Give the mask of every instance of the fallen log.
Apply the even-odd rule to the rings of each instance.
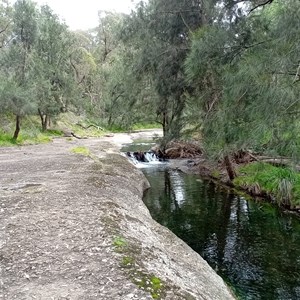
[[[105,130],[101,127],[97,125],[91,124],[87,126],[83,126],[83,125],[79,123],[75,124],[86,130],[92,127],[97,128],[95,129],[100,130],[104,131]]]
[[[77,139],[87,139],[87,137],[81,137],[75,134],[74,132],[70,131],[64,131],[63,134],[64,132],[64,137],[75,137]]]

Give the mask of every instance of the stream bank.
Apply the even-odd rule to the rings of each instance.
[[[107,138],[78,140],[64,139],[55,139],[52,144],[0,149],[0,262],[0,299],[6,300],[15,299],[116,299],[145,299],[216,299],[223,300],[235,298],[223,281],[203,259],[181,240],[168,230],[153,220],[142,201],[143,192],[149,186],[143,174],[118,153],[120,144],[128,140],[128,135],[116,135]]]
[[[137,163],[138,167],[142,169],[152,187],[145,194],[143,199],[154,219],[171,230],[204,258],[234,289],[240,299],[282,300],[291,299],[299,299],[299,265],[298,261],[300,240],[299,231],[299,218],[290,214],[285,214],[279,209],[265,202],[254,200],[244,196],[235,190],[221,185],[219,180],[215,185],[211,180],[206,180],[199,176],[199,166],[207,171],[214,170],[204,159],[198,158],[190,159],[172,160],[160,163],[151,159],[149,163],[141,162]],[[135,144],[127,146],[125,151],[131,151],[133,146],[144,146]],[[185,175],[194,169],[198,172],[194,175]],[[216,175],[208,173],[207,176]]]
[[[229,179],[224,163],[220,162],[215,163],[211,162],[203,155],[199,155],[189,159],[174,159],[170,160],[170,168],[177,169],[187,174],[199,175],[206,179],[210,180],[217,184],[230,189],[234,189],[237,193],[243,194],[245,197],[249,196],[258,200],[267,202],[278,207],[283,211],[291,213],[300,216],[300,202],[299,198],[300,192],[300,176],[299,171],[286,164],[280,165],[277,158],[274,164],[272,159],[264,160],[252,159],[253,156],[245,159],[232,158],[232,162],[235,172],[235,178],[232,180]]]

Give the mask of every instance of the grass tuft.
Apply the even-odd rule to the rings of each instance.
[[[47,132],[42,132],[38,130],[35,130],[31,131],[23,131],[19,136],[17,140],[12,139],[12,135],[2,131],[0,131],[0,147],[6,146],[25,145],[39,144],[43,143],[47,143],[51,142],[53,137],[56,137],[61,135],[62,134],[58,131],[52,132],[45,131]]]
[[[152,129],[156,129],[161,128],[159,124],[157,123],[136,123],[138,124],[134,124],[132,128],[134,130]]]
[[[300,174],[290,168],[284,167],[277,167],[270,164],[259,162],[255,162],[239,168],[239,176],[234,180],[234,184],[241,187],[250,189],[256,193],[264,192],[274,197],[278,205],[291,206],[291,207],[300,205]]]
[[[17,145],[17,141],[13,139],[12,140],[12,136],[6,133],[0,132],[0,146],[2,147],[6,146],[10,146]]]
[[[83,155],[86,156],[90,156],[90,154],[91,154],[89,149],[87,147],[81,146],[77,146],[79,147],[75,147],[71,149],[71,152],[77,154]]]

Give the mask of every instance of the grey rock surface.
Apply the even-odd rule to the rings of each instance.
[[[143,190],[149,186],[143,174],[118,153],[118,145],[129,138],[125,135],[117,135],[108,138],[79,140],[55,139],[52,144],[9,148],[0,148],[0,299],[44,299],[102,299],[107,300],[152,299],[152,296],[164,299],[235,299],[223,281],[208,265],[202,258],[172,233],[154,221],[142,201]],[[89,151],[88,156],[72,153],[79,147],[86,147]],[[155,286],[154,278],[159,281]]]

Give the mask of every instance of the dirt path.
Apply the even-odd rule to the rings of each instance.
[[[200,256],[189,253],[190,249],[168,231],[153,221],[141,200],[143,190],[147,184],[142,174],[128,163],[126,159],[117,154],[119,144],[130,140],[128,136],[120,134],[113,137],[81,140],[56,139],[52,144],[0,149],[0,299],[56,299],[103,299],[107,300],[130,299],[151,299],[156,296],[165,299],[233,299],[222,280],[201,260],[201,266],[193,261]],[[72,148],[85,145],[90,151],[90,157],[72,153]],[[189,282],[197,286],[200,279],[203,285],[211,285],[212,292],[203,287],[198,291],[193,289],[193,285],[188,286]],[[154,275],[163,280],[159,283],[151,282]],[[187,253],[189,262],[182,260],[182,253]],[[201,272],[207,283],[194,274]],[[175,252],[172,258],[167,252]],[[201,294],[213,296],[204,298]],[[182,265],[188,266],[188,272]],[[214,287],[210,279],[214,279]]]

